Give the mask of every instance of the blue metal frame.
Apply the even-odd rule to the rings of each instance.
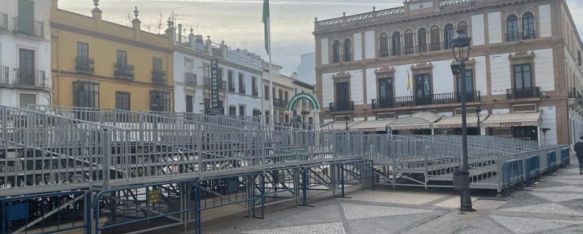
[[[0,233],[9,233],[12,231],[10,227],[11,225],[11,221],[7,219],[7,215],[4,213],[7,212],[7,204],[18,201],[27,202],[31,200],[38,199],[45,199],[62,197],[67,196],[78,196],[85,195],[84,200],[83,214],[87,214],[91,209],[87,205],[88,199],[90,202],[91,196],[86,196],[89,194],[87,190],[75,190],[71,191],[53,192],[48,193],[30,194],[18,196],[4,197],[0,197]],[[85,221],[80,225],[74,225],[74,221],[71,222],[72,225],[69,227],[47,232],[43,231],[40,233],[53,233],[62,232],[81,229],[88,230],[90,227],[90,222]],[[28,216],[25,220],[24,225],[26,225],[29,223]],[[43,204],[43,212],[47,211]],[[61,206],[58,203],[54,206]],[[20,226],[15,229],[23,227],[24,226]],[[56,214],[59,215],[59,212]]]

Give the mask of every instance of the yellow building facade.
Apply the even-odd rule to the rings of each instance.
[[[92,11],[92,16],[85,16],[58,8],[58,0],[53,0],[53,6],[51,10],[51,27],[53,90],[53,104],[57,106],[67,106],[131,110],[136,111],[173,111],[173,40],[174,30],[171,24],[167,33],[163,35],[152,34],[141,30],[137,8],[134,12],[132,27],[125,26],[102,20],[102,13],[97,3]]]

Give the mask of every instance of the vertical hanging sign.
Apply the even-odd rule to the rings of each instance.
[[[211,100],[210,107],[207,111],[207,114],[212,115],[223,115],[224,110],[220,102],[219,97],[219,93],[222,80],[219,68],[218,61],[216,60],[211,60],[210,74],[210,78]]]

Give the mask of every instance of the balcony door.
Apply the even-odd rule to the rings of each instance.
[[[348,110],[349,105],[350,101],[349,92],[350,92],[349,87],[349,83],[347,82],[339,82],[335,84],[336,88],[336,101],[335,105],[337,110]]]
[[[465,89],[466,93],[466,101],[474,101],[473,98],[474,97],[473,92],[474,88],[473,79],[473,71],[471,70],[466,70],[464,76],[465,81],[466,79],[466,85]],[[463,89],[462,82],[462,77],[457,75],[456,80],[456,89],[457,95],[456,95],[458,103],[459,102],[461,102],[462,93]]]
[[[388,108],[393,106],[394,99],[393,86],[393,79],[391,78],[383,78],[385,79],[380,79],[378,80],[379,84],[379,91],[378,89],[379,97],[379,107],[382,108]]]
[[[33,50],[23,49],[19,49],[19,62],[18,79],[18,83],[21,84],[34,86],[35,84],[34,76],[35,66],[35,53]]]
[[[532,95],[533,91],[531,64],[520,64],[518,65],[514,65],[514,87],[513,89],[515,97],[519,98],[524,97],[528,97]]]
[[[421,74],[415,76],[415,99],[416,105],[424,105],[431,104],[431,96],[432,98],[431,89],[431,79],[429,74]]]

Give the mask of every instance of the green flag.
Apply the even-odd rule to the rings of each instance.
[[[270,17],[269,0],[264,0],[263,9],[263,19],[265,38],[264,37],[265,43],[265,48],[268,54],[270,54],[271,53],[269,43],[270,45]]]

